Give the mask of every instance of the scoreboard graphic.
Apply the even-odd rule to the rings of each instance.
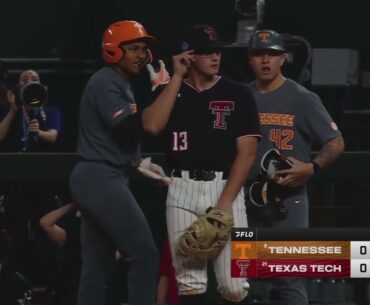
[[[291,277],[318,278],[370,278],[370,228],[249,228],[233,228],[231,239],[231,269],[232,277],[263,278]]]

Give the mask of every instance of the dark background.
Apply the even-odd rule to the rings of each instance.
[[[180,31],[192,23],[208,23],[214,25],[219,31],[224,40],[231,42],[235,40],[237,21],[244,18],[236,13],[234,9],[234,0],[204,0],[200,1],[190,0],[186,1],[170,0],[145,1],[99,0],[73,0],[57,1],[37,0],[33,1],[17,0],[2,0],[0,6],[2,17],[0,21],[0,34],[1,40],[0,53],[1,57],[46,57],[58,55],[75,58],[99,58],[100,42],[102,33],[106,26],[115,21],[122,19],[133,19],[142,22],[149,30],[153,34],[159,38],[162,53],[166,53],[168,46]],[[265,25],[279,31],[301,35],[307,38],[314,47],[352,48],[363,50],[364,64],[369,64],[367,57],[370,46],[370,40],[367,30],[370,24],[369,17],[369,1],[365,0],[309,0],[266,0]]]
[[[169,63],[170,57],[175,51],[182,32],[190,25],[197,23],[207,23],[213,25],[218,31],[222,40],[232,43],[236,40],[237,22],[244,18],[235,12],[233,0],[140,0],[125,1],[113,0],[67,0],[61,1],[39,0],[0,0],[0,63],[3,68],[0,77],[8,88],[13,88],[20,71],[31,68],[40,72],[42,82],[48,86],[50,96],[49,103],[58,106],[62,113],[62,129],[58,150],[64,152],[74,152],[77,133],[78,106],[83,87],[92,72],[100,66],[101,37],[104,30],[109,24],[121,19],[133,19],[142,23],[150,33],[158,38],[159,44],[152,50],[157,58],[163,58]],[[345,48],[358,50],[360,55],[360,71],[370,70],[370,0],[266,0],[264,27],[274,29],[280,32],[303,36],[310,42],[313,48]],[[370,197],[368,180],[352,181],[342,179],[338,181],[314,181],[310,184],[311,222],[314,226],[346,226],[367,225],[369,217]],[[370,131],[369,116],[345,116],[345,110],[370,110],[370,90],[359,85],[348,87],[313,87],[307,82],[306,86],[319,94],[328,110],[338,123],[345,137],[347,151],[362,150],[370,150]],[[148,217],[153,228],[156,241],[160,245],[165,234],[164,215],[164,207],[165,189],[156,190],[150,186],[133,182],[133,190]],[[251,77],[248,72],[244,49],[227,50],[225,55],[224,72],[244,81]],[[149,86],[145,75],[138,79],[139,84],[147,84],[146,88],[137,86],[137,103],[144,104]],[[34,60],[38,58],[60,58],[67,61],[62,65]],[[151,144],[144,147],[146,152],[156,152],[158,148]],[[362,289],[358,294],[358,298],[365,299],[365,295]]]
[[[170,58],[177,49],[182,32],[193,23],[207,23],[212,25],[218,30],[222,40],[231,43],[236,40],[237,21],[246,18],[236,13],[233,0],[194,0],[182,1],[159,0],[155,1],[83,0],[48,1],[2,0],[0,4],[0,57],[5,73],[2,78],[8,87],[13,87],[21,70],[31,68],[40,71],[42,82],[48,86],[50,95],[49,103],[57,106],[62,110],[64,128],[60,138],[59,151],[75,151],[78,104],[85,83],[91,74],[100,65],[51,66],[47,64],[33,63],[26,59],[45,58],[60,58],[66,60],[75,60],[101,62],[101,37],[104,29],[113,22],[124,19],[133,19],[143,23],[149,32],[158,38],[159,44],[152,49],[156,58],[164,58],[165,62],[170,63]],[[360,70],[370,70],[370,36],[368,32],[370,25],[370,5],[368,0],[351,1],[347,0],[266,0],[265,17],[261,26],[274,29],[280,32],[303,36],[310,42],[313,48],[345,48],[358,50],[360,55]],[[361,130],[362,126],[354,125],[351,119],[343,116],[344,108],[370,108],[369,90],[354,86],[350,88],[309,88],[320,94],[326,107],[340,126],[348,140],[347,150],[370,149],[370,144],[362,137],[352,137],[347,125]],[[223,72],[239,80],[246,81],[252,77],[246,63],[244,49],[228,49],[224,57]],[[137,104],[145,103],[145,92],[149,87],[140,87],[137,91]],[[25,59],[22,63],[10,61],[15,58]]]
[[[197,1],[159,0],[155,1],[83,0],[47,1],[4,0],[0,1],[0,56],[4,72],[2,77],[7,86],[11,88],[15,83],[20,71],[29,68],[34,68],[40,72],[42,81],[49,87],[50,98],[49,103],[58,106],[62,112],[64,129],[60,137],[59,151],[75,151],[78,104],[85,83],[91,74],[99,65],[89,64],[68,66],[33,63],[26,59],[45,58],[60,58],[66,60],[75,60],[100,62],[101,38],[104,29],[113,22],[124,19],[138,20],[159,40],[159,44],[152,49],[156,58],[164,58],[165,62],[170,63],[170,57],[177,49],[181,34],[189,25],[197,23],[207,23],[212,25],[218,30],[222,40],[231,43],[236,40],[237,21],[246,18],[236,13],[233,0],[207,0]],[[368,0],[351,1],[347,0],[266,0],[266,6],[263,27],[275,29],[280,32],[303,36],[310,42],[313,48],[348,48],[358,50],[360,55],[360,70],[370,70],[370,36],[368,32],[370,25],[370,5]],[[353,138],[347,128],[356,128],[361,130],[364,124],[353,124],[353,119],[343,116],[344,108],[370,108],[370,90],[354,86],[350,88],[309,88],[320,94],[324,103],[347,137],[347,150],[370,149],[370,141],[360,136]],[[223,72],[237,79],[245,81],[252,77],[247,68],[244,49],[228,49],[224,57]],[[137,95],[137,104],[144,103],[146,88],[139,87]],[[17,58],[24,58],[23,62],[11,61]],[[354,119],[365,120],[357,117]]]

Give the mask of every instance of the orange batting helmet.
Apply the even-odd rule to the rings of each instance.
[[[148,34],[143,25],[136,21],[130,20],[125,20],[123,21],[119,21],[112,24],[106,29],[103,35],[102,48],[102,55],[105,62],[110,63],[117,63],[120,61],[124,54],[121,48],[119,47],[121,43],[135,40],[140,39],[146,40],[150,43],[156,43],[156,38]],[[150,57],[150,50],[148,54]]]

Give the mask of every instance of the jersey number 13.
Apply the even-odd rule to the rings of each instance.
[[[188,149],[188,133],[185,131],[181,131],[183,132],[173,132],[173,145],[172,150],[175,151],[183,151]]]

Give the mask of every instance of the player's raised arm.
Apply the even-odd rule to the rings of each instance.
[[[167,123],[170,115],[172,111],[175,100],[180,88],[183,78],[187,71],[193,59],[192,54],[192,50],[189,50],[177,55],[173,56],[173,62],[174,72],[170,80],[166,86],[160,94],[149,107],[144,110],[142,116],[142,122],[144,130],[152,134],[157,134],[163,130]]]

